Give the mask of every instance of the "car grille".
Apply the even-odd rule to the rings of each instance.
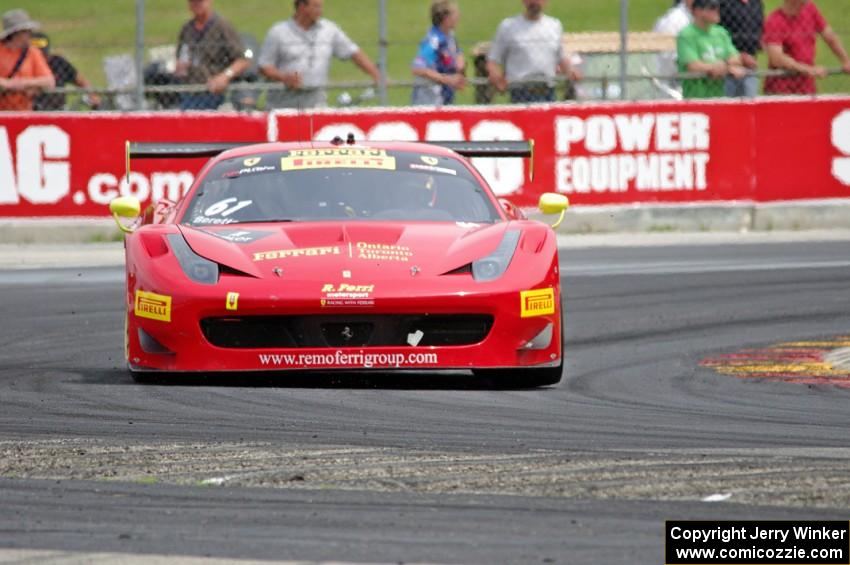
[[[205,338],[214,346],[225,348],[291,348],[408,346],[408,336],[417,332],[423,333],[417,346],[458,346],[479,343],[485,339],[494,323],[491,315],[462,314],[457,315],[385,315],[331,316],[257,316],[206,318],[201,320],[200,325]]]

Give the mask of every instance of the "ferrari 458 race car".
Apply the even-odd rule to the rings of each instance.
[[[314,370],[471,370],[502,383],[535,386],[559,382],[562,371],[561,293],[555,232],[548,225],[526,219],[519,209],[496,197],[466,156],[529,157],[534,146],[528,142],[358,143],[337,139],[328,143],[200,144],[128,143],[128,158],[211,157],[180,202],[159,201],[141,214],[139,201],[129,197],[116,198],[109,206],[126,235],[126,355],[130,371],[198,372]],[[564,195],[543,194],[541,210],[562,215],[568,204]]]

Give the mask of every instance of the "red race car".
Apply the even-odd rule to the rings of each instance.
[[[141,214],[139,201],[126,196],[113,201],[109,207],[126,236],[126,356],[132,374],[151,371],[182,372],[403,369],[408,370],[471,370],[504,385],[535,386],[558,383],[562,373],[562,329],[558,258],[555,232],[548,225],[526,219],[519,209],[496,197],[466,157],[533,157],[530,142],[358,143],[336,139],[329,143],[202,144],[128,144],[128,157],[145,158],[212,157],[180,202],[160,201]],[[542,212],[563,214],[569,202],[562,194],[544,194],[541,198]]]

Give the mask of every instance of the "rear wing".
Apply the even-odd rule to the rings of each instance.
[[[257,142],[226,142],[222,143],[190,142],[127,142],[125,148],[127,176],[129,175],[131,158],[154,159],[193,158],[212,157],[231,149],[258,144]],[[533,182],[534,174],[534,139],[521,141],[428,141],[424,143],[446,148],[468,158],[475,157],[505,158],[512,157],[530,158],[529,177]],[[353,138],[349,138],[348,144],[353,144]]]

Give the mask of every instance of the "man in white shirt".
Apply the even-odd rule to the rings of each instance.
[[[581,80],[581,74],[572,67],[563,47],[563,28],[560,21],[542,13],[549,0],[523,0],[525,13],[502,20],[487,55],[487,67],[489,79],[499,92],[509,91],[511,103],[554,102],[555,74],[559,71],[573,81]]]
[[[691,23],[693,19],[691,11],[692,0],[681,0],[669,9],[660,17],[656,20],[652,31],[668,35],[676,36],[685,27]]]
[[[329,68],[332,56],[345,60],[350,59],[377,84],[380,80],[379,71],[366,54],[334,23],[321,17],[324,0],[294,0],[295,13],[291,19],[274,25],[269,31],[262,47],[258,63],[260,72],[269,79],[283,83],[288,88],[282,91],[278,90],[268,92],[267,108],[306,108],[321,107],[327,104],[326,86],[328,81]]]
[[[693,0],[680,0],[677,4],[666,11],[655,23],[651,31],[675,37],[693,21],[692,8]],[[668,78],[675,76],[678,72],[676,50],[658,53],[657,60],[657,73],[661,76],[664,83],[671,89],[677,92],[681,92],[681,86],[678,80],[674,78]]]

